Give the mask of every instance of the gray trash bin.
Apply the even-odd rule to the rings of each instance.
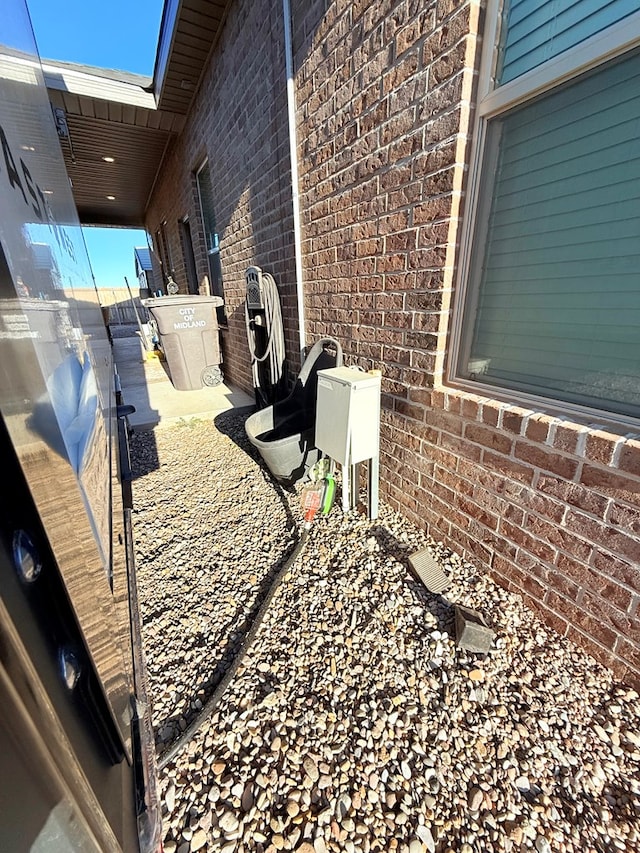
[[[216,309],[223,304],[223,299],[215,296],[179,295],[143,300],[143,305],[149,309],[158,331],[160,347],[164,353],[173,385],[177,390],[195,390],[207,386],[214,386],[222,383],[222,374],[220,366],[222,360],[219,343]]]

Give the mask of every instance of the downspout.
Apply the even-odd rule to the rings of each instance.
[[[283,0],[285,55],[287,86],[287,104],[288,118],[293,217],[295,262],[296,274],[296,291],[298,310],[298,318],[301,362],[304,361],[306,345],[306,335],[304,315],[304,295],[302,261],[302,247],[298,177],[295,91],[293,69],[293,55],[291,25],[291,10],[289,0]]]

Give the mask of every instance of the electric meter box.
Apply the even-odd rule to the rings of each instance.
[[[315,446],[343,466],[352,465],[379,456],[379,434],[381,378],[377,375],[372,375],[346,367],[338,367],[318,371]]]

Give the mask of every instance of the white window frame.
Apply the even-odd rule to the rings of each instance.
[[[224,304],[216,309],[219,327],[227,328],[228,322],[226,311],[226,300],[223,281],[219,234],[215,231],[215,245],[210,249],[207,238],[207,226],[202,197],[200,175],[205,168],[209,168],[209,178],[212,179],[209,156],[205,158],[193,172],[195,178],[198,206],[198,211],[205,241],[205,249],[207,257],[207,276],[209,280],[209,289],[210,295],[222,298]],[[212,258],[216,258],[220,266],[220,294],[214,286],[214,277],[212,269]]]
[[[205,235],[206,252],[208,256],[220,255],[219,237],[216,231],[215,235],[217,239],[213,248],[209,248],[206,238],[206,226],[204,209],[203,205],[201,187],[199,177],[205,168],[209,168],[209,176],[211,179],[211,173],[209,163],[209,158],[205,158],[199,167],[195,170],[196,184],[198,196],[198,200],[200,211],[200,215],[202,222]]]
[[[161,262],[163,279],[166,286],[166,281],[171,277],[172,279],[174,273],[173,260],[169,243],[167,231],[168,226],[166,220],[162,220],[155,233],[156,250]]]
[[[479,275],[471,270],[474,236],[478,237],[477,225],[479,213],[487,202],[481,192],[483,173],[482,165],[486,155],[487,129],[490,120],[628,52],[640,46],[640,11],[633,14],[503,85],[496,87],[496,74],[500,36],[502,0],[488,0],[485,28],[479,74],[470,163],[470,174],[466,207],[467,215],[463,221],[451,334],[451,343],[446,376],[447,383],[479,395],[563,415],[571,414],[599,422],[640,425],[640,419],[601,409],[486,383],[478,379],[470,380],[457,375],[457,367],[463,343],[463,328],[469,295],[477,295],[480,284]]]

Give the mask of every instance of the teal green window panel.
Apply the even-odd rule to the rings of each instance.
[[[635,12],[640,11],[639,0],[559,0],[508,0],[505,8],[503,29],[504,33],[498,81],[503,84],[538,66]]]
[[[465,337],[458,371],[467,378],[481,375],[485,382],[640,418],[640,55],[635,53],[490,122],[485,156],[484,211],[480,207],[472,263],[472,285],[467,306]]]

